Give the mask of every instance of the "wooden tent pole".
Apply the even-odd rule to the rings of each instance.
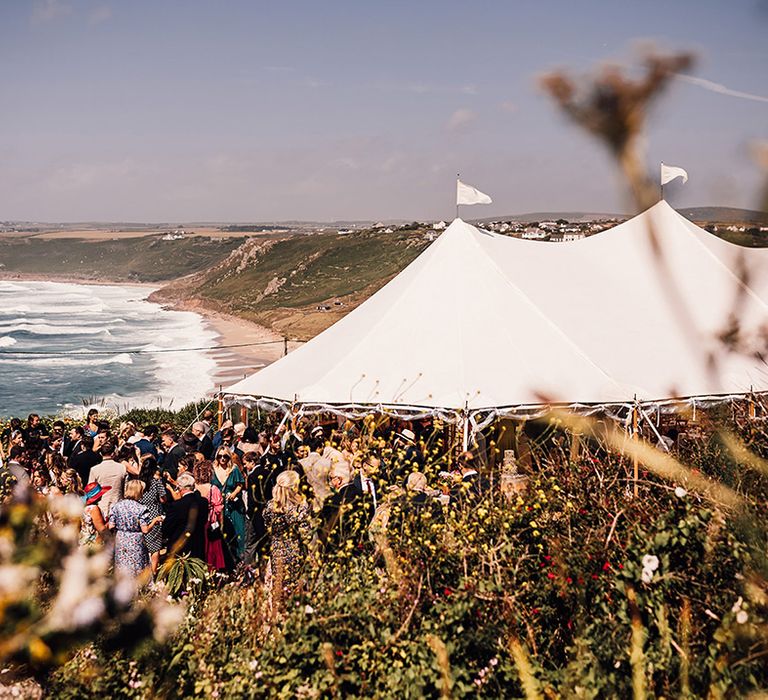
[[[218,409],[217,414],[218,424],[218,428],[220,431],[223,423],[223,415],[224,411],[223,406],[223,401],[222,388],[220,385],[220,390],[218,396]]]

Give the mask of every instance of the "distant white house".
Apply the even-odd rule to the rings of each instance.
[[[166,233],[161,240],[167,241],[171,241],[183,239],[186,237],[186,232],[182,229],[178,229],[174,231]]]
[[[440,221],[435,224],[432,228],[436,230],[444,230],[447,226],[446,222],[444,221]]]
[[[393,233],[393,229],[389,227],[388,227],[383,231],[385,234],[392,233]]]
[[[347,235],[353,232],[349,229],[341,229],[337,231],[338,235]]]
[[[583,239],[586,236],[580,232],[564,232],[562,235],[563,242],[574,241]]]
[[[534,240],[541,240],[547,237],[548,233],[537,228],[527,228],[522,232],[521,237],[525,239]]]

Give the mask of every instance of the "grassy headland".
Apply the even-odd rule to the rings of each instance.
[[[430,242],[423,227],[385,233],[369,229],[341,236],[334,232],[269,240],[251,238],[219,264],[166,286],[153,296],[157,301],[176,302],[192,299],[200,300],[204,306],[221,310],[275,329],[289,337],[303,339],[311,337],[332,324],[380,288],[420,254]]]
[[[157,235],[106,240],[68,239],[43,239],[32,237],[0,237],[0,271],[8,276],[19,274],[29,276],[100,281],[153,283],[167,281],[208,268],[227,256],[244,242],[244,237],[213,238],[205,237],[191,237],[169,241]]]

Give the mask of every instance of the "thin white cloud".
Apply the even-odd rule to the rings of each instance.
[[[335,166],[347,170],[358,170],[361,166],[357,159],[350,157],[340,157],[335,159],[331,162],[331,166]]]
[[[108,20],[112,17],[112,8],[108,5],[104,4],[96,7],[91,11],[88,17],[88,23],[92,26],[100,24]]]
[[[60,0],[37,0],[33,5],[31,18],[33,23],[39,24],[49,22],[54,20],[71,14],[72,10],[72,6]]]
[[[509,114],[513,114],[513,113],[517,112],[518,108],[517,104],[511,100],[506,100],[501,103],[501,109],[505,112]]]
[[[474,95],[478,94],[478,90],[476,86],[472,84],[458,85],[439,85],[420,83],[409,83],[404,85],[394,86],[395,89],[402,90],[416,94],[455,94]]]
[[[766,103],[768,103],[768,97],[731,89],[724,85],[701,78],[696,77],[683,74],[677,74],[677,78],[682,81],[716,93],[739,98]]]
[[[471,110],[466,108],[460,108],[453,112],[447,123],[447,129],[451,132],[457,132],[464,131],[477,119],[477,114]]]

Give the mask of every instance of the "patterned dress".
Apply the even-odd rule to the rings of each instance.
[[[114,557],[115,571],[125,573],[135,577],[150,565],[147,549],[141,529],[141,524],[148,525],[152,520],[146,507],[137,501],[129,499],[122,499],[112,506],[109,518],[109,526],[115,530]]]
[[[79,542],[80,546],[89,546],[97,544],[99,536],[94,524],[92,516],[92,511],[99,506],[93,503],[92,505],[84,507],[82,515],[80,535]]]
[[[275,509],[275,500],[270,500],[263,513],[264,520],[267,530],[271,537],[270,552],[270,562],[273,580],[273,600],[278,608],[282,608],[285,601],[294,594],[300,583],[302,566],[306,555],[306,549],[312,535],[312,529],[310,519],[311,509],[308,502],[282,512]]]
[[[165,498],[165,488],[161,479],[155,477],[138,502],[146,507],[151,520],[163,514],[161,499]],[[162,528],[158,527],[154,527],[151,531],[144,536],[144,540],[150,554],[155,553],[160,551],[162,547]]]

